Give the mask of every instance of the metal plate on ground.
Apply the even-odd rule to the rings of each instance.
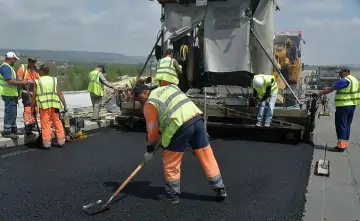
[[[320,176],[324,176],[329,177],[330,175],[330,161],[321,159],[319,159],[316,163],[315,168],[314,175]]]

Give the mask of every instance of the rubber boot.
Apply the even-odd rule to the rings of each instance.
[[[217,188],[219,189],[215,189],[216,195],[216,200],[219,201],[223,201],[225,200],[227,196],[227,192],[226,192],[225,188]]]

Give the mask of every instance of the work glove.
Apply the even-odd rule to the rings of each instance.
[[[153,158],[153,153],[152,152],[148,153],[150,152],[145,152],[144,155],[144,159],[146,163],[152,160]]]

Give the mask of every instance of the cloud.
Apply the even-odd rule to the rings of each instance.
[[[304,18],[303,23],[303,24],[307,26],[316,28],[320,27],[325,28],[340,28],[344,29],[349,28],[360,28],[360,18],[356,17],[355,17],[351,19],[338,20],[340,19],[320,19]]]
[[[154,43],[158,31],[160,27],[160,5],[156,2],[151,2],[139,0],[108,0],[104,1],[92,0],[80,0],[72,1],[68,0],[56,1],[36,1],[14,0],[10,1],[0,0],[0,12],[5,19],[0,25],[3,36],[12,36],[9,40],[0,42],[0,48],[7,48],[48,49],[99,51],[121,53],[129,55],[146,55],[149,51]]]

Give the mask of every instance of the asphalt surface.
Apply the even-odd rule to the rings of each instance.
[[[111,129],[93,132],[87,139],[70,143],[63,149],[39,150],[23,147],[11,148],[0,151],[0,220],[8,221],[25,220],[184,220],[240,220],[244,221],[248,220],[301,221],[303,215],[306,188],[308,183],[313,150],[311,146],[304,144],[293,145],[225,140],[213,140],[212,145],[228,190],[228,199],[222,203],[214,202],[214,194],[210,188],[200,165],[195,156],[189,151],[184,155],[182,170],[182,198],[179,204],[173,205],[166,201],[159,201],[157,196],[163,192],[163,177],[161,157],[160,153],[138,174],[108,211],[91,217],[82,212],[82,205],[101,199],[106,200],[141,161],[145,147],[145,134],[138,132],[127,132]]]

